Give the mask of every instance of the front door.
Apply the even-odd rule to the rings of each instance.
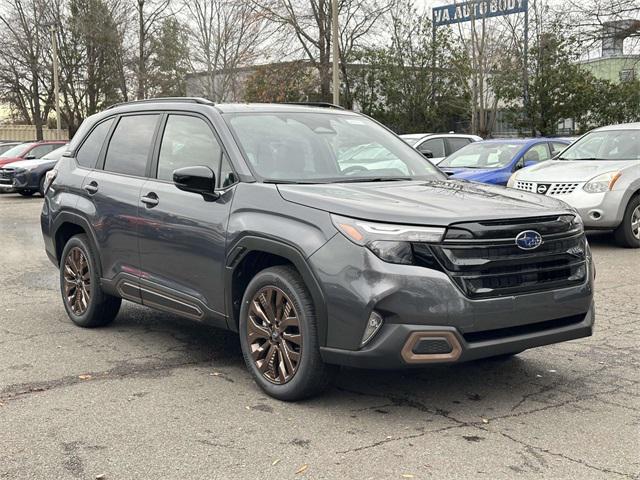
[[[140,225],[139,236],[142,277],[141,290],[143,303],[173,311],[200,320],[205,319],[225,325],[224,292],[223,278],[225,254],[226,228],[234,187],[225,188],[217,200],[206,199],[201,195],[180,190],[172,183],[173,171],[182,167],[203,165],[213,169],[219,186],[223,184],[220,178],[220,172],[230,172],[226,158],[209,122],[200,116],[184,114],[169,114],[166,118],[156,162],[148,180],[143,186],[141,194],[140,214],[143,220]]]

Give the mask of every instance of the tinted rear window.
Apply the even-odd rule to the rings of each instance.
[[[86,168],[94,168],[106,137],[113,122],[113,119],[109,119],[97,125],[89,135],[76,154],[76,160],[78,164]]]
[[[152,144],[154,134],[159,115],[134,115],[121,118],[111,138],[105,159],[104,170],[116,173],[138,176],[144,176]]]

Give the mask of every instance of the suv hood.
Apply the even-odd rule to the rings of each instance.
[[[517,175],[517,180],[544,182],[585,182],[600,174],[618,170],[622,170],[638,164],[638,161],[628,160],[621,161],[607,160],[549,160],[530,167],[522,169]]]
[[[560,201],[552,198],[502,187],[454,180],[443,181],[394,181],[375,183],[355,183],[304,185],[277,185],[281,195],[287,201],[345,216],[375,221],[419,225],[445,226],[456,222],[540,216],[566,213],[571,210],[567,205]]]

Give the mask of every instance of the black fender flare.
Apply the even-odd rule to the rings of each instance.
[[[65,224],[73,224],[83,229],[86,233],[92,245],[91,245],[93,253],[96,257],[97,264],[99,269],[98,275],[101,279],[103,269],[101,256],[98,248],[97,247],[98,243],[96,238],[95,233],[88,220],[79,214],[67,211],[65,211],[58,214],[54,220],[51,231],[52,231],[52,238],[56,252],[58,252],[57,235],[60,228]],[[56,259],[59,263],[59,258]]]
[[[251,235],[243,237],[230,248],[226,259],[225,268],[225,302],[228,315],[228,326],[230,330],[238,332],[238,322],[234,317],[233,298],[233,276],[236,268],[245,256],[254,251],[265,252],[285,258],[293,264],[302,277],[312,297],[316,310],[319,342],[322,347],[326,344],[327,326],[327,311],[324,293],[315,275],[311,269],[303,253],[295,246],[286,242],[281,239]]]

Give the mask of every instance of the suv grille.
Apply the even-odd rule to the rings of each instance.
[[[580,284],[585,281],[587,274],[586,266],[587,246],[581,227],[573,223],[574,215],[565,215],[521,220],[456,224],[448,229],[444,242],[431,247],[440,264],[462,291],[470,298],[484,298],[561,288]],[[543,236],[543,243],[535,250],[522,250],[515,243],[516,236],[524,230],[535,230]]]
[[[530,192],[541,193],[552,196],[570,194],[578,187],[579,183],[546,183],[542,182],[538,183],[517,180],[515,186],[516,189],[522,190]],[[538,185],[542,185],[545,187],[544,192],[538,192]]]
[[[13,170],[10,170],[0,169],[0,184],[12,184]]]

